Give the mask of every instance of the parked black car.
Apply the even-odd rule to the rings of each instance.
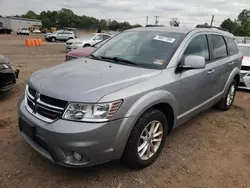
[[[2,55],[0,55],[0,92],[4,92],[9,90],[13,88],[15,86],[16,82],[16,78],[18,78],[19,72],[19,70],[18,69],[14,69],[11,64],[10,60],[6,57]]]

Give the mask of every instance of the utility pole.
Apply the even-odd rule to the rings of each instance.
[[[155,18],[155,25],[158,25],[158,20],[159,16],[154,16]]]
[[[148,24],[148,16],[146,16],[146,27]]]
[[[214,21],[214,15],[212,15],[211,22],[210,26],[212,26]]]

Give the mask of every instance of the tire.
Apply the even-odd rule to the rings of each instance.
[[[233,104],[236,92],[237,86],[237,82],[234,80],[233,80],[230,85],[228,89],[227,90],[226,95],[217,103],[216,108],[217,108],[223,111],[226,111],[231,108],[232,104]],[[230,94],[231,92],[231,97],[230,101],[227,100],[229,100],[228,98]],[[233,90],[233,94],[232,91],[232,89]],[[234,91],[233,89],[234,88]]]
[[[74,38],[70,37],[67,39],[70,40]]]
[[[152,164],[157,158],[164,146],[168,132],[168,122],[166,116],[160,111],[156,109],[151,109],[147,111],[141,116],[132,130],[126,145],[122,158],[122,162],[123,162],[131,168],[136,169],[141,169],[146,167]],[[148,146],[148,142],[152,142],[154,139],[153,140],[149,140],[141,139],[141,136],[147,137],[143,135],[144,131],[146,128],[151,122],[160,122],[161,124],[158,129],[158,130],[163,133],[158,137],[154,137],[159,140],[159,137],[161,137],[161,141],[158,145],[158,148],[154,149],[157,151],[153,154],[147,159],[148,147],[147,145],[147,147],[145,155],[146,155],[146,159],[139,156],[139,149],[146,142]],[[152,151],[151,145],[149,151],[150,149],[149,154]],[[142,147],[144,148],[140,150],[142,153],[145,147]],[[157,131],[156,131],[155,135],[159,132]],[[150,129],[148,133],[150,134]],[[154,142],[155,144],[159,142],[157,142]],[[161,130],[160,128],[161,125]]]
[[[56,40],[55,36],[54,38],[53,36],[50,40],[51,42],[55,42]]]

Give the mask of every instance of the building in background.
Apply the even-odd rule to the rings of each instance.
[[[31,19],[15,17],[7,17],[9,18],[4,17],[0,17],[0,22],[2,22],[5,27],[7,27],[13,30],[13,32],[16,32],[20,27],[20,29],[22,28],[26,28],[28,29],[29,27],[36,26],[40,26],[40,27],[42,26],[42,22],[41,20]]]

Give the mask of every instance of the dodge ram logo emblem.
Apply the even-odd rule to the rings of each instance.
[[[37,101],[40,97],[40,93],[36,92],[34,100],[33,112],[34,114],[37,113],[37,107],[38,109],[37,105]]]

